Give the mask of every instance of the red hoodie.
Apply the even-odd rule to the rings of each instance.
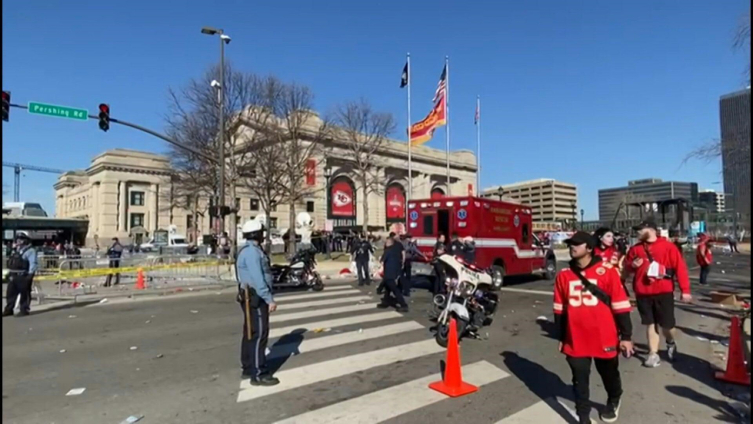
[[[674,284],[672,278],[649,278],[647,274],[650,263],[644,247],[644,243],[640,242],[632,247],[627,253],[624,263],[626,270],[634,273],[633,285],[636,296],[647,296],[674,292]],[[664,266],[668,270],[673,269],[682,294],[690,294],[690,284],[687,266],[681,252],[677,249],[675,245],[663,237],[659,237],[654,243],[645,243],[653,260]],[[633,261],[638,258],[643,258],[643,263],[637,269],[633,267]]]
[[[709,244],[710,244],[708,239],[702,239],[697,248],[696,253],[696,260],[699,266],[707,266],[711,264],[713,260],[713,256]]]

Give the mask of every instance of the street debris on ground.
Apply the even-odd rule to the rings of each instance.
[[[144,415],[140,415],[136,416],[137,415],[133,415],[128,417],[119,424],[132,424],[137,422],[144,418]]]
[[[136,346],[131,346],[130,349],[132,351],[134,351],[138,349],[138,347]]]
[[[77,396],[82,394],[86,389],[87,388],[76,388],[69,390],[66,394],[66,396]]]

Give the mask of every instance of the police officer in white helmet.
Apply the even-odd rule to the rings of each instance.
[[[243,225],[241,231],[246,242],[237,253],[236,272],[239,284],[239,291],[238,300],[244,315],[243,334],[241,345],[241,361],[243,369],[243,377],[249,377],[251,385],[260,386],[270,386],[279,384],[279,380],[270,375],[266,366],[265,352],[267,347],[269,332],[269,314],[275,311],[277,307],[273,297],[272,290],[273,278],[271,272],[269,258],[260,247],[263,237],[263,227],[260,221],[250,220]]]

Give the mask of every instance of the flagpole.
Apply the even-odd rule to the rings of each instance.
[[[450,163],[450,130],[449,107],[449,79],[450,81],[449,72],[449,56],[446,56],[445,61],[446,76],[445,99],[445,108],[446,130],[446,162],[447,184],[447,196],[451,195]]]
[[[481,132],[480,101],[480,97],[481,96],[477,95],[477,105],[476,112],[477,116],[476,120],[477,138],[477,152],[476,156],[477,164],[477,168],[476,195],[480,197],[481,189]]]
[[[408,183],[409,187],[408,194],[408,199],[412,201],[413,195],[412,170],[412,149],[411,126],[411,80],[410,57],[410,53],[407,53],[407,120],[408,157]]]

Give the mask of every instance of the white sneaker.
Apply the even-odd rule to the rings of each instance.
[[[643,364],[644,367],[653,368],[657,367],[661,364],[661,360],[658,354],[657,353],[653,353],[648,355],[648,356]]]

